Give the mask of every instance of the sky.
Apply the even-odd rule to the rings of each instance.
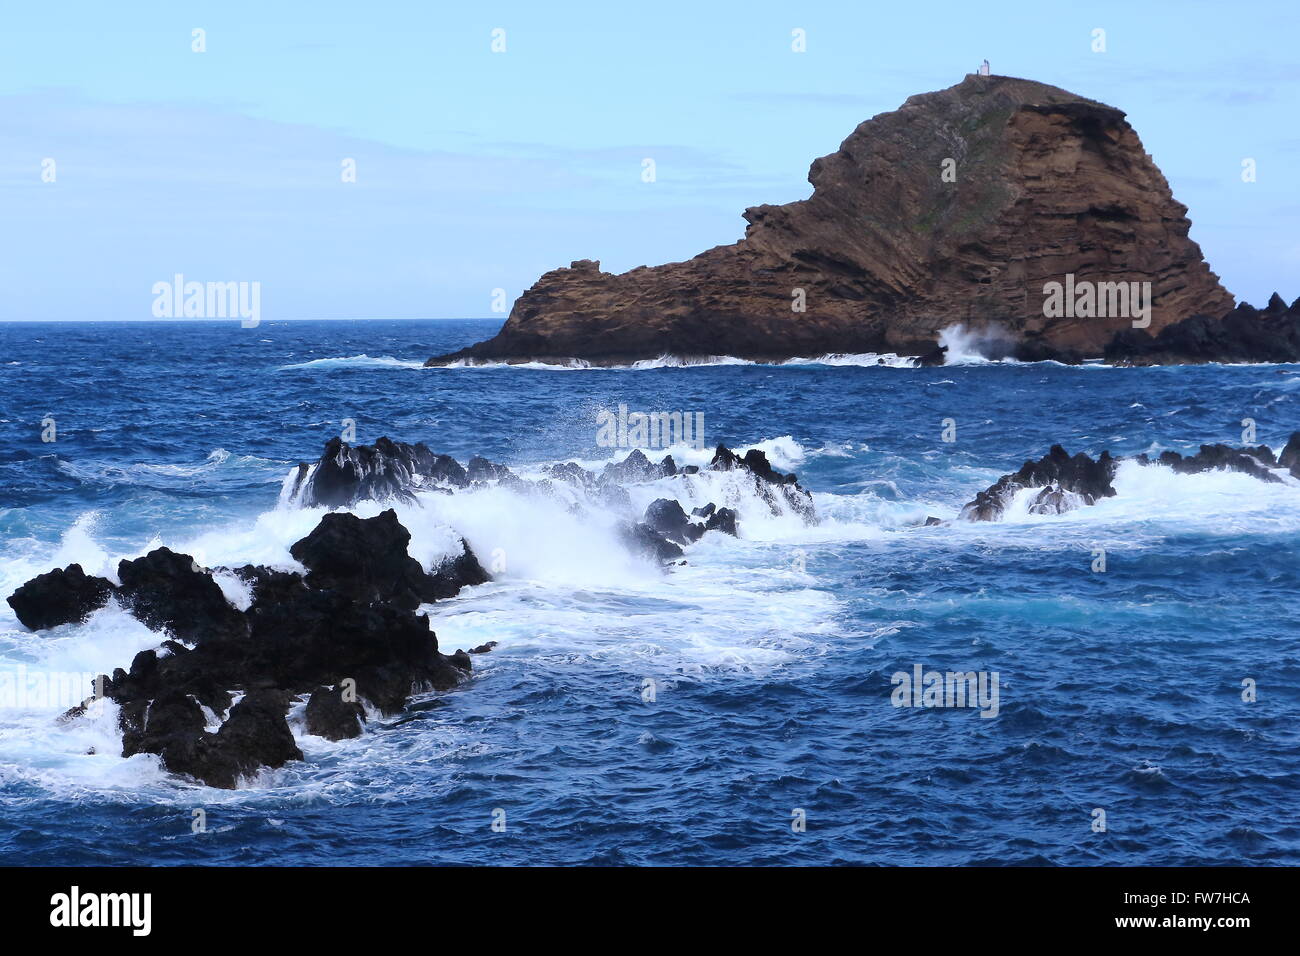
[[[548,270],[590,257],[612,271],[679,260],[744,236],[744,207],[807,198],[809,163],[836,148],[859,123],[917,93],[953,86],[987,57],[994,73],[1037,79],[1122,108],[1190,215],[1193,236],[1231,293],[1260,305],[1276,289],[1289,301],[1300,294],[1300,4],[1294,0],[977,3],[820,2],[478,3],[415,2],[74,0],[54,6],[3,0],[0,17],[0,319],[150,319],[156,283],[180,274],[188,280],[259,282],[262,319],[492,317]],[[1255,160],[1256,181],[1242,182],[1242,161]],[[343,161],[355,161],[355,182],[344,182]],[[792,50],[795,29],[807,37],[804,53]],[[654,182],[643,181],[645,159],[654,160]],[[1094,51],[1096,29],[1104,30],[1105,51]]]

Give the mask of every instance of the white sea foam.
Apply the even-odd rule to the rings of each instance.
[[[326,369],[382,367],[419,369],[424,367],[424,363],[419,361],[398,359],[390,356],[371,357],[365,354],[353,356],[321,358],[298,363],[287,364],[279,367],[280,371],[299,369]]]
[[[893,353],[873,353],[828,353],[813,357],[798,357],[771,362],[751,360],[727,355],[684,357],[665,354],[656,358],[639,360],[631,363],[610,365],[596,364],[580,359],[570,359],[551,361],[507,362],[503,361],[462,359],[434,368],[451,369],[494,369],[509,368],[554,371],[644,371],[668,368],[743,366],[797,367],[802,366],[912,368],[914,364],[911,358]]]
[[[463,536],[495,579],[426,608],[445,651],[497,641],[497,650],[476,660],[478,679],[490,680],[493,670],[526,655],[531,665],[563,667],[591,660],[626,674],[630,694],[649,675],[669,694],[675,682],[766,673],[829,651],[847,625],[840,599],[820,583],[817,563],[847,546],[875,549],[944,547],[1081,548],[1100,542],[1110,550],[1142,547],[1163,536],[1193,529],[1210,534],[1300,530],[1300,483],[1266,484],[1236,472],[1181,476],[1164,467],[1123,462],[1115,479],[1118,496],[1060,516],[1033,515],[1013,505],[1005,522],[918,528],[927,515],[953,519],[964,496],[917,501],[877,477],[844,494],[813,491],[820,522],[811,526],[781,507],[775,515],[744,472],[710,472],[629,485],[631,509],[626,515],[560,480],[550,482],[550,492],[492,485],[446,493],[420,493],[414,503],[392,503],[412,539],[409,552],[428,569],[458,552]],[[112,711],[61,725],[48,710],[0,711],[0,782],[19,782],[84,798],[115,799],[144,790],[160,801],[183,800],[193,785],[168,777],[150,755],[123,760]],[[249,786],[254,795],[288,785],[305,794],[328,795],[348,786],[348,766],[381,766],[403,748],[403,759],[436,759],[481,747],[473,728],[435,719],[422,730],[372,728],[359,740],[334,743],[306,735],[296,710],[293,728],[308,761],[259,775]],[[162,639],[112,603],[85,622],[34,635],[21,630],[7,606],[0,604],[0,668],[22,664],[72,672],[109,672]],[[297,570],[288,548],[314,528],[326,509],[293,507],[283,500],[253,519],[151,538],[135,554],[163,543],[211,567],[252,563]],[[741,538],[709,533],[687,550],[686,564],[666,572],[628,551],[616,528],[658,497],[675,498],[687,509],[709,502],[738,510]],[[0,571],[5,594],[35,574],[77,560],[90,573],[111,574],[118,558],[97,540],[98,514],[87,511],[51,547],[24,542]],[[736,449],[760,448],[779,471],[797,470],[815,457],[854,455],[863,449],[845,441],[810,449],[786,434]],[[713,450],[676,447],[648,452],[652,460],[670,452],[679,465],[707,465]],[[247,607],[248,588],[231,574],[216,575],[230,603]],[[627,455],[621,450],[580,464],[595,472]],[[363,502],[351,510],[364,517],[380,513],[389,503]],[[516,469],[517,474],[538,479],[547,462]],[[881,630],[883,638],[911,624],[897,619]],[[972,485],[989,476],[971,471]]]
[[[996,327],[969,329],[964,325],[958,324],[942,329],[938,337],[939,346],[946,347],[945,365],[985,364],[994,361],[1014,361],[1005,357],[1014,343],[1010,334]]]
[[[1029,514],[1028,506],[1040,489],[1018,491],[1000,522],[956,522],[946,530],[958,537],[1009,547],[1076,548],[1093,542],[1110,550],[1155,547],[1169,536],[1193,534],[1210,538],[1260,534],[1292,534],[1300,532],[1300,482],[1275,469],[1280,481],[1270,484],[1240,472],[1216,471],[1182,475],[1163,465],[1142,465],[1130,459],[1120,462],[1113,483],[1116,495],[1059,515]]]

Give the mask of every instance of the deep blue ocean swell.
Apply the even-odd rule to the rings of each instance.
[[[353,418],[360,442],[388,435],[466,459],[478,453],[525,471],[552,460],[607,461],[593,420],[601,408],[704,412],[707,442],[759,446],[814,493],[824,523],[813,529],[742,521],[742,540],[707,535],[673,574],[628,570],[554,514],[507,496],[447,499],[410,518],[418,538],[449,526],[480,548],[508,542],[510,571],[429,611],[445,650],[499,640],[462,690],[418,699],[401,719],[372,720],[362,739],[335,744],[301,735],[306,760],[226,793],[168,777],[148,755],[122,760],[110,727],[57,725],[54,711],[0,707],[0,855],[7,864],[715,863],[1155,864],[1300,862],[1298,715],[1300,708],[1300,485],[1266,485],[1242,475],[1176,476],[1162,469],[1121,470],[1117,498],[1061,517],[1020,516],[999,524],[916,527],[928,515],[951,519],[974,492],[1058,442],[1072,452],[1127,454],[1241,439],[1244,418],[1276,449],[1300,426],[1300,368],[1275,366],[1138,369],[989,364],[936,368],[726,365],[628,370],[420,369],[423,359],[485,338],[496,322],[286,323],[0,324],[0,585],[5,595],[33,574],[73,560],[106,566],[160,544],[189,549],[211,564],[269,560],[315,519],[275,509],[284,476]],[[0,666],[94,671],[120,665],[161,638],[111,607],[85,623],[33,635],[0,606]],[[1000,713],[891,706],[891,674],[923,668],[999,673]],[[207,833],[192,833],[193,809],[206,811]],[[57,442],[40,441],[44,419],[56,421]],[[956,442],[941,440],[944,418],[956,420]],[[1242,701],[1242,680],[1256,681],[1258,700]],[[794,810],[806,813],[806,833],[791,830]],[[506,811],[506,832],[491,829],[496,808]],[[1096,549],[1106,551],[1106,572],[1091,570]],[[1106,811],[1106,832],[1092,830],[1096,808]]]

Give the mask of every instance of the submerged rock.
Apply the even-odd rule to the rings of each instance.
[[[86,575],[80,565],[74,563],[63,569],[56,569],[33,578],[18,588],[7,600],[21,624],[34,631],[82,621],[92,613],[107,604],[114,592],[114,587],[107,579]]]

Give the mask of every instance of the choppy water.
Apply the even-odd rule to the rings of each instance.
[[[1134,453],[1240,439],[1243,417],[1257,421],[1258,440],[1279,447],[1300,424],[1300,369],[1286,366],[1139,369],[993,363],[906,370],[845,356],[823,364],[600,370],[419,368],[423,359],[486,337],[495,322],[236,323],[0,324],[0,593],[71,560],[99,573],[161,542],[207,563],[288,562],[287,546],[313,527],[321,512],[276,509],[283,476],[354,418],[361,442],[387,434],[460,457],[483,454],[526,473],[549,461],[622,458],[596,445],[595,414],[603,408],[704,412],[707,442],[759,447],[813,491],[823,524],[809,528],[742,503],[742,540],[709,534],[670,575],[659,574],[559,506],[497,490],[401,509],[417,555],[429,561],[455,530],[482,554],[505,553],[507,573],[430,611],[444,651],[498,640],[465,688],[418,702],[404,720],[372,721],[363,739],[335,744],[301,734],[306,759],[229,793],[169,778],[150,755],[121,760],[110,717],[65,727],[50,708],[0,706],[0,857],[6,863],[887,863],[1300,863],[1298,712],[1300,708],[1300,484],[1266,485],[1239,474],[1180,475],[1125,466],[1114,499],[1062,517],[1015,516],[1001,524],[915,528],[928,514],[951,519],[975,491],[1059,441],[1071,451]],[[160,638],[111,606],[81,625],[29,634],[0,603],[0,671],[108,671]],[[914,668],[998,672],[1001,711],[894,708],[890,675]],[[193,809],[207,811],[207,833],[191,833]],[[942,419],[956,420],[957,442],[941,441]],[[41,442],[43,419],[55,419],[57,442]],[[1257,681],[1258,701],[1242,702],[1244,678]],[[1106,810],[1107,833],[1092,832],[1094,808]],[[1093,548],[1106,549],[1107,571],[1093,572]],[[791,831],[795,808],[806,812],[807,832]],[[506,832],[491,829],[495,808],[506,810]]]

